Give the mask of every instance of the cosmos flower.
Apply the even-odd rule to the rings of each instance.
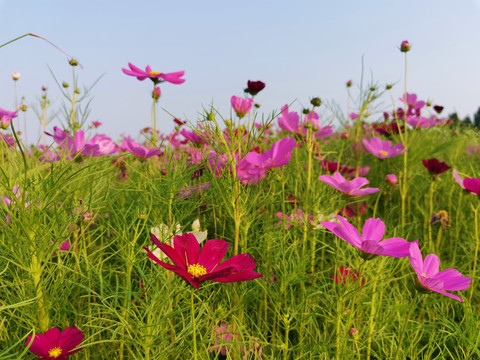
[[[425,167],[429,172],[430,174],[435,175],[441,174],[451,168],[451,167],[446,164],[446,163],[435,158],[433,158],[426,160],[422,160],[422,162]]]
[[[221,263],[220,262],[226,254],[229,243],[221,239],[208,240],[201,250],[196,237],[190,233],[185,233],[180,236],[174,236],[174,247],[162,243],[152,234],[151,241],[159,248],[173,261],[174,265],[169,264],[160,260],[146,247],[143,248],[147,251],[147,256],[161,266],[177,274],[184,280],[193,286],[198,289],[201,282],[209,280],[223,283],[245,281],[254,279],[264,276],[252,270],[256,267],[254,259],[247,254],[239,254]]]
[[[394,157],[402,154],[406,151],[401,143],[392,146],[392,142],[388,140],[384,141],[379,138],[372,138],[368,140],[363,140],[366,151],[379,158],[382,159]]]
[[[253,96],[257,95],[257,94],[265,88],[265,83],[261,81],[251,81],[249,80],[247,84],[247,88],[244,90],[245,92],[250,94]]]
[[[156,148],[152,148],[150,149],[137,143],[133,140],[123,139],[123,141],[121,147],[122,151],[127,151],[133,154],[134,156],[145,159],[154,156],[161,155],[160,151]]]
[[[385,231],[385,224],[378,218],[371,218],[366,221],[363,226],[362,235],[360,235],[356,228],[341,216],[336,216],[340,224],[331,222],[321,222],[322,225],[338,237],[359,249],[360,256],[366,260],[372,259],[375,255],[380,255],[396,257],[405,257],[410,255],[410,243],[404,239],[397,237],[386,239],[382,241]]]
[[[146,78],[150,78],[155,84],[160,82],[165,81],[175,84],[182,84],[186,80],[181,78],[185,72],[181,71],[169,73],[163,73],[155,71],[152,71],[151,67],[149,66],[146,67],[145,71],[141,69],[130,63],[128,65],[130,69],[121,68],[126,75],[135,76],[138,80],[142,81],[146,79]]]
[[[29,350],[36,355],[41,357],[40,360],[66,360],[69,356],[83,349],[82,348],[74,349],[82,342],[84,337],[83,332],[74,327],[68,327],[62,332],[57,328],[48,329],[43,335],[38,334],[33,336],[33,342],[32,340],[32,336],[28,336],[26,346],[30,345]]]
[[[462,179],[459,175],[455,168],[454,170],[453,168],[453,176],[456,181],[463,189],[472,193],[478,196],[480,196],[480,180],[476,178],[468,178]]]
[[[367,188],[359,189],[363,186],[369,184],[369,182],[366,178],[360,177],[355,178],[349,181],[344,178],[339,172],[335,172],[333,176],[329,175],[321,175],[318,179],[324,182],[342,192],[348,195],[358,196],[363,195],[374,193],[381,190],[377,188]]]
[[[416,241],[411,243],[409,253],[410,251],[410,256],[409,260],[417,276],[417,290],[424,292],[436,292],[462,302],[463,300],[461,297],[451,294],[445,291],[457,291],[464,290],[469,287],[472,278],[463,276],[458,270],[451,268],[439,272],[439,267],[440,259],[434,254],[430,254],[426,256],[424,261],[417,242]]]
[[[243,118],[246,114],[250,112],[253,106],[253,99],[247,98],[243,98],[235,96],[231,96],[231,104],[234,110],[239,118]]]

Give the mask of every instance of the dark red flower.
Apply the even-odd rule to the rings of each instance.
[[[245,92],[250,94],[253,96],[257,95],[259,92],[265,88],[265,83],[264,83],[261,81],[251,81],[249,80],[247,84],[247,88],[244,90]]]
[[[146,247],[144,247],[148,257],[163,267],[175,273],[198,290],[200,282],[209,280],[223,283],[245,281],[263,277],[263,275],[252,270],[256,267],[254,259],[247,254],[239,254],[221,263],[219,263],[225,256],[230,243],[220,239],[208,240],[205,244],[202,249],[194,235],[190,233],[184,233],[182,236],[174,236],[173,242],[175,247],[162,243],[152,234],[151,241],[167,255],[172,260],[175,266],[161,261]]]
[[[340,283],[346,284],[347,279],[353,282],[354,282],[358,279],[359,275],[358,271],[352,270],[350,270],[348,264],[344,267],[340,266],[338,272],[339,276],[331,275],[330,276],[331,278],[335,280],[335,282]]]
[[[442,162],[435,158],[434,158],[426,160],[422,160],[422,162],[425,167],[429,172],[430,174],[435,175],[441,174],[451,168],[452,167],[448,166],[445,162]]]
[[[443,106],[442,106],[437,105],[433,106],[433,109],[438,113],[436,114],[441,114],[444,108]]]
[[[68,327],[62,332],[57,328],[49,329],[42,335],[39,334],[35,335],[32,342],[32,336],[29,336],[25,346],[27,346],[31,343],[29,350],[36,355],[41,357],[40,360],[64,360],[68,359],[67,357],[83,349],[82,348],[74,349],[82,342],[84,337],[83,332],[74,327]]]

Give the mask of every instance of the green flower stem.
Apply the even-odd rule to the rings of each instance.
[[[400,348],[401,348],[407,325],[412,312],[414,307],[415,307],[418,297],[418,291],[416,291],[415,296],[411,303],[408,313],[406,317],[400,333],[400,335],[394,358],[394,360],[396,360],[398,356]]]
[[[197,348],[196,329],[195,309],[194,306],[194,289],[192,286],[191,293],[191,317],[193,336],[193,344],[194,356],[194,360],[198,360],[197,353]]]
[[[376,297],[376,290],[379,278],[379,273],[380,275],[383,265],[383,263],[384,259],[382,259],[378,265],[377,274],[375,274],[375,279],[373,283],[371,299],[371,306],[369,320],[369,326],[367,344],[367,360],[370,360],[372,339],[374,330],[375,309]]]
[[[429,194],[429,212],[426,219],[428,228],[429,247],[433,250],[432,228],[432,227],[429,223],[429,217],[433,215],[434,208],[433,205],[433,198],[435,186],[435,181],[433,178],[430,183]]]
[[[470,303],[473,295],[474,287],[475,289],[474,283],[476,278],[477,266],[477,258],[479,250],[480,241],[478,231],[478,212],[480,204],[477,204],[477,206],[474,210],[474,220],[475,242],[475,246],[474,261],[473,268],[471,274],[471,281],[470,288],[469,301]]]

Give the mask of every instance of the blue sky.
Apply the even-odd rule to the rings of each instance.
[[[347,97],[344,83],[352,78],[354,92],[360,80],[363,58],[365,78],[381,84],[398,83],[394,88],[395,99],[401,96],[403,89],[404,58],[398,49],[401,40],[407,40],[413,45],[408,60],[408,89],[422,98],[445,106],[447,112],[458,111],[461,117],[474,114],[480,104],[480,0],[446,1],[383,0],[297,1],[245,0],[241,2],[217,1],[128,1],[0,0],[1,29],[0,44],[29,32],[47,38],[79,60],[85,69],[78,69],[79,83],[89,86],[100,76],[104,75],[92,92],[90,121],[97,120],[103,123],[102,131],[117,139],[123,133],[136,136],[140,129],[150,124],[152,83],[148,81],[141,82],[122,73],[121,69],[131,62],[142,68],[149,64],[155,70],[166,72],[185,70],[185,83],[181,85],[163,84],[160,106],[180,118],[196,122],[200,112],[212,102],[221,113],[228,117],[230,112],[229,98],[233,95],[241,96],[248,80],[263,80],[267,88],[256,97],[265,115],[294,100],[293,109],[300,111],[315,96],[338,103],[346,112]],[[43,41],[33,38],[25,38],[0,49],[0,107],[12,111],[14,102],[12,72],[19,71],[22,77],[17,83],[19,96],[25,96],[27,104],[34,104],[40,96],[42,85],[48,86],[53,109],[61,110],[62,99],[47,66],[60,81],[71,81],[71,71],[65,56]],[[159,127],[166,133],[174,127],[170,115],[160,110],[158,118]],[[32,111],[26,113],[29,132],[33,139],[38,132],[37,119]],[[384,97],[382,109],[391,109],[390,98]]]

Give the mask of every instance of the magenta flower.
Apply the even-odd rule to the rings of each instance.
[[[1,108],[0,109],[0,118],[9,118],[10,120],[17,117],[17,112],[15,111],[13,112],[5,110]]]
[[[379,158],[382,159],[393,157],[403,154],[407,150],[403,149],[403,144],[397,144],[392,147],[392,142],[388,140],[384,141],[379,138],[372,138],[368,140],[363,140],[366,151]]]
[[[36,355],[40,356],[40,360],[67,360],[69,356],[83,349],[82,348],[76,349],[75,348],[82,343],[84,337],[83,332],[74,327],[68,327],[62,332],[57,328],[48,329],[43,335],[38,334],[33,336],[33,342],[32,340],[32,336],[28,336],[26,346],[30,345],[29,350]]]
[[[439,272],[439,267],[440,259],[434,254],[430,254],[426,256],[424,261],[417,242],[416,241],[411,243],[409,253],[410,251],[410,256],[409,260],[417,276],[417,288],[421,291],[431,292],[430,291],[436,292],[462,302],[464,300],[460,297],[446,292],[447,291],[457,291],[464,290],[469,287],[471,281],[471,277],[464,277],[460,272],[455,269],[451,268]]]
[[[300,125],[300,120],[299,116],[297,112],[289,112],[289,108],[288,105],[284,105],[281,109],[281,114],[279,118],[278,119],[278,123],[280,127],[282,130],[294,133],[300,133],[299,127]]]
[[[415,94],[406,93],[406,102],[409,108],[411,108],[413,110],[419,110],[423,108],[426,104],[426,102],[422,100],[417,100],[417,95]],[[405,96],[402,96],[404,97],[398,99],[402,102],[404,102],[405,98]]]
[[[112,142],[111,138],[105,135],[97,135],[86,142],[85,139],[85,135],[83,131],[77,131],[73,137],[58,127],[54,127],[54,134],[52,135],[55,141],[64,151],[67,155],[67,159],[79,154],[92,157],[108,155],[115,153],[117,150],[117,146]]]
[[[278,141],[268,150],[261,154],[254,152],[248,153],[238,164],[238,177],[242,180],[249,182],[256,183],[265,176],[266,172],[273,168],[280,167],[286,164],[290,161],[292,151],[295,146],[295,138],[287,137]]]
[[[185,79],[180,78],[186,73],[183,71],[168,73],[161,73],[156,71],[152,71],[151,67],[147,66],[145,71],[144,71],[130,63],[128,64],[130,70],[123,68],[121,69],[126,75],[135,76],[138,80],[142,81],[149,77],[155,84],[165,81],[175,84],[181,84],[185,82]]]
[[[455,168],[454,170],[453,168],[453,176],[456,181],[463,189],[472,193],[478,196],[480,196],[480,180],[476,178],[468,178],[462,179],[459,175]]]
[[[174,236],[174,247],[162,243],[152,234],[151,241],[167,255],[172,260],[175,266],[161,261],[146,247],[143,249],[147,251],[147,256],[161,266],[177,274],[184,280],[189,283],[197,289],[199,289],[200,283],[207,280],[225,283],[251,280],[264,276],[254,271],[255,267],[254,258],[246,254],[237,255],[221,263],[220,262],[226,254],[229,243],[221,239],[208,240],[205,244],[202,249],[194,235],[190,233],[185,233],[180,236]]]
[[[360,177],[355,178],[349,181],[344,178],[339,172],[335,172],[333,176],[329,175],[322,175],[318,178],[324,182],[342,192],[348,195],[352,195],[357,196],[369,194],[374,193],[381,190],[377,188],[369,188],[359,189],[363,186],[369,184],[369,182],[366,178]]]
[[[253,99],[249,98],[243,98],[235,96],[231,96],[231,104],[234,110],[239,118],[243,118],[245,115],[251,111],[253,104]]]
[[[397,237],[386,239],[382,241],[385,231],[385,224],[379,218],[371,218],[366,221],[363,227],[362,236],[359,233],[356,228],[347,221],[342,216],[336,216],[340,223],[325,222],[321,222],[322,225],[338,237],[359,249],[361,257],[368,261],[376,255],[380,255],[396,257],[405,257],[410,255],[410,243],[404,239]]]
[[[135,156],[140,158],[144,158],[144,159],[161,154],[160,151],[156,148],[149,149],[146,147],[139,144],[132,140],[129,140],[125,138],[121,144],[121,148],[123,151],[127,151],[131,153]]]

